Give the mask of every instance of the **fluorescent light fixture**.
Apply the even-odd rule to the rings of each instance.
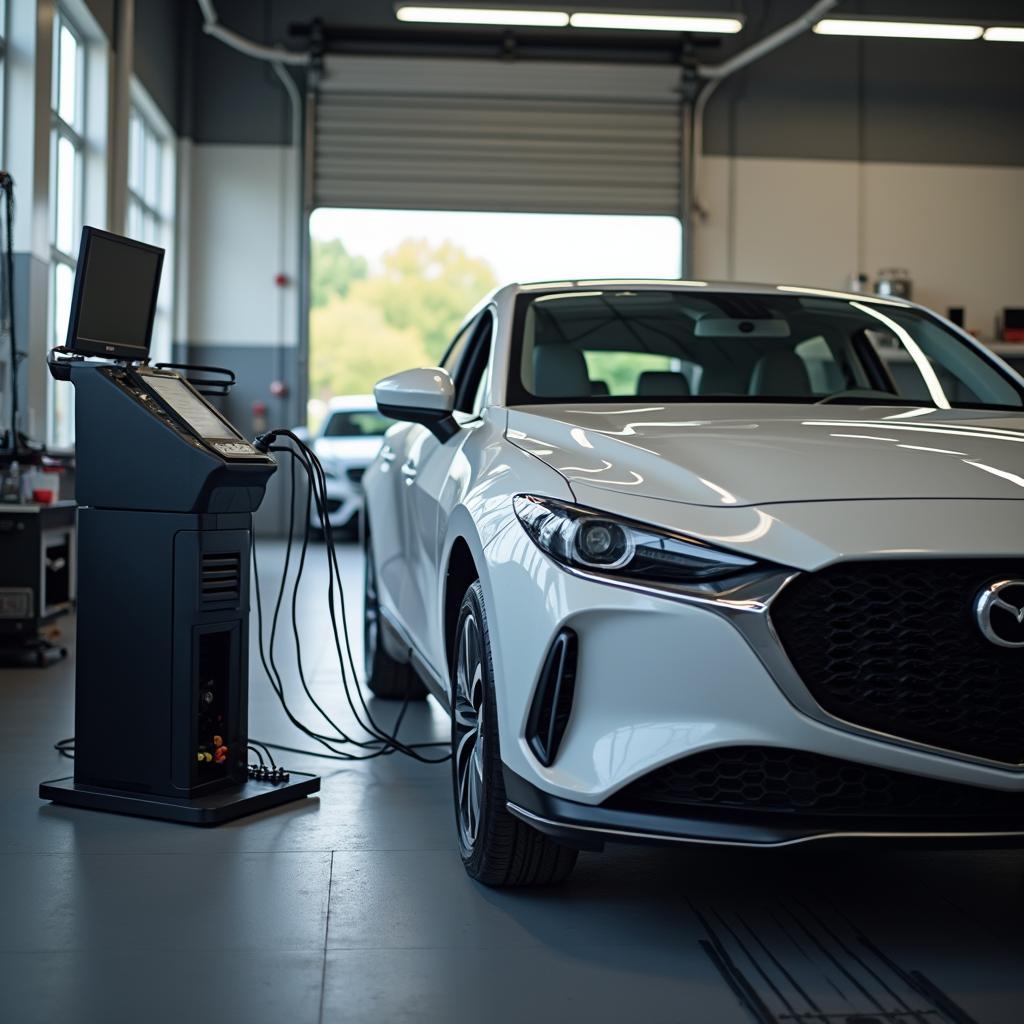
[[[982,26],[966,24],[857,19],[838,19],[826,18],[816,23],[813,28],[814,33],[825,35],[951,40],[975,40],[982,36],[983,30]]]
[[[1006,42],[1024,42],[1024,27],[1020,26],[993,26],[985,29],[984,38],[987,41]]]
[[[579,12],[571,14],[570,23],[573,28],[594,29],[657,31],[664,32],[690,32],[724,34],[735,34],[743,29],[743,22],[737,18],[727,17],[659,15],[594,12]]]
[[[417,6],[401,6],[396,9],[396,17],[399,21],[417,23],[482,25],[565,28],[569,23],[569,14],[563,11],[492,8]]]

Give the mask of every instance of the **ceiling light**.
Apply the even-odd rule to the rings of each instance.
[[[743,22],[737,18],[725,17],[682,16],[580,12],[571,15],[570,23],[573,28],[596,29],[659,31],[666,32],[688,32],[730,34],[739,32],[743,27]]]
[[[983,30],[981,26],[963,24],[850,19],[827,19],[817,22],[813,28],[814,33],[826,35],[955,40],[975,40],[982,36]]]
[[[399,21],[421,23],[512,26],[537,27],[566,27],[569,23],[569,16],[567,12],[547,10],[456,7],[402,6],[396,9],[396,17]]]
[[[984,38],[986,41],[1009,42],[1024,42],[1024,27],[1016,26],[994,26],[986,29],[984,33]]]

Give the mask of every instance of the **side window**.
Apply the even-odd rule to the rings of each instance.
[[[486,370],[490,355],[493,326],[493,317],[490,311],[484,311],[473,330],[468,348],[455,373],[456,397],[456,410],[469,414],[477,414],[480,410],[486,389]]]
[[[441,368],[445,369],[454,379],[463,355],[474,334],[474,329],[479,320],[475,319],[462,327],[449,346],[440,363]]]

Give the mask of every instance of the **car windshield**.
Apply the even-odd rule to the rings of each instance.
[[[375,410],[345,410],[333,412],[326,423],[323,432],[323,437],[345,437],[349,438],[382,436],[394,422],[388,418],[383,416]]]
[[[517,311],[507,403],[645,401],[760,401],[814,403],[894,404],[939,407],[1024,408],[1024,391],[1018,381],[930,315],[903,304],[867,297],[857,300],[806,289],[779,289],[778,293],[700,292],[693,290],[632,290],[625,288],[550,292],[522,297]]]

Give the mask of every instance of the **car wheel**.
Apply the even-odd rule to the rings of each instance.
[[[495,709],[495,695],[488,627],[482,599],[482,590],[479,580],[470,587],[461,603],[453,650],[452,772],[456,822],[461,856],[469,876],[482,883],[497,887],[551,884],[564,881],[576,863],[577,851],[552,840],[512,815],[507,809]]]
[[[375,567],[372,549],[368,535],[364,546],[364,613],[363,622],[364,662],[366,685],[375,697],[391,700],[421,700],[427,697],[427,689],[410,664],[400,662],[388,655],[381,642],[380,629],[380,616]]]

